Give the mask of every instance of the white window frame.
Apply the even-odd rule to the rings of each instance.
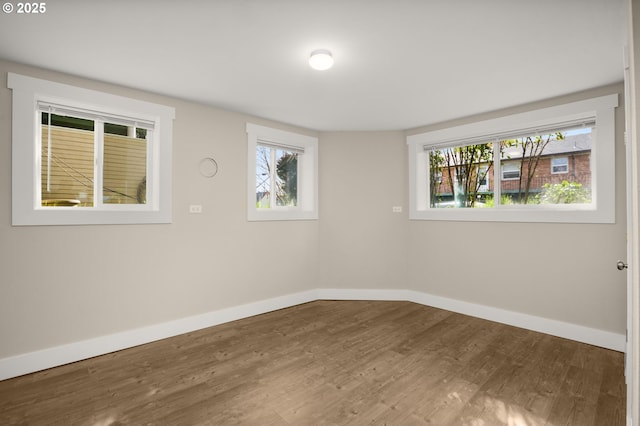
[[[272,128],[251,123],[247,123],[246,127],[248,144],[247,198],[247,217],[249,221],[298,220],[318,220],[318,138]],[[268,208],[256,208],[256,150],[258,145],[265,145],[298,151],[298,167],[297,206],[272,206]]]
[[[550,173],[553,174],[568,174],[569,170],[569,160],[568,156],[557,156],[559,157],[554,157],[550,158]],[[560,166],[566,168],[562,171],[554,171],[554,167],[558,167]],[[555,164],[554,166],[554,161],[558,161],[556,160],[564,160],[562,164]]]
[[[8,72],[8,88],[13,90],[12,117],[12,226],[35,225],[133,224],[154,223],[172,223],[172,129],[175,110],[171,107],[21,75]],[[40,162],[41,152],[40,115],[38,111],[38,102],[53,103],[108,116],[123,116],[152,122],[154,128],[149,151],[147,178],[147,202],[143,205],[134,204],[114,205],[99,204],[93,207],[43,207],[40,198]]]
[[[464,125],[408,136],[410,208],[409,217],[414,220],[533,222],[600,223],[615,223],[615,109],[618,105],[618,94],[604,96]],[[524,132],[534,133],[541,129],[582,121],[586,121],[596,121],[594,132],[596,142],[592,148],[591,163],[593,180],[592,204],[545,205],[498,205],[494,208],[440,209],[430,207],[428,153],[425,149],[430,147],[455,146],[496,139],[505,135],[518,135]],[[494,167],[494,181],[499,182],[501,175],[501,167]]]

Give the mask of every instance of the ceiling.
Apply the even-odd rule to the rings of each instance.
[[[623,81],[623,48],[626,38],[626,0],[208,0],[53,0],[46,2],[46,13],[38,15],[0,13],[0,58],[207,104],[320,131],[407,129],[517,105]],[[336,65],[328,71],[314,71],[307,64],[310,51],[320,48],[332,50]]]

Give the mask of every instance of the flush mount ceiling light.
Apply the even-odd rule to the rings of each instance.
[[[334,62],[332,55],[330,51],[325,49],[320,49],[312,51],[309,60],[309,64],[313,69],[318,70],[326,70],[332,67]]]

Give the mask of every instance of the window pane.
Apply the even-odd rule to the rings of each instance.
[[[278,148],[258,145],[256,151],[256,204],[257,208],[270,208],[278,206],[297,206],[298,162],[298,154],[294,152]]]
[[[51,117],[51,126],[49,126],[49,115],[42,112],[41,155],[41,206],[93,206],[94,170],[94,139],[93,122],[89,120],[53,115]]]
[[[556,158],[552,158],[551,161],[551,173],[556,174],[564,173],[568,173],[569,169],[569,164],[568,157],[560,157]]]
[[[433,150],[429,151],[430,177],[430,204],[432,208],[474,208],[487,207],[492,204],[492,196],[493,144],[488,142],[481,144],[469,145]]]
[[[501,141],[501,166],[502,170],[501,191],[501,204],[578,204],[591,202],[591,164],[592,128],[581,128],[574,130],[570,130],[541,135],[537,135]]]
[[[270,208],[271,181],[272,176],[271,171],[271,149],[267,147],[258,145],[256,149],[256,204],[257,208]]]
[[[278,149],[276,151],[276,160],[277,164],[276,168],[277,206],[297,206],[297,183],[298,185],[297,172],[298,154],[294,152]]]
[[[105,123],[104,146],[103,187],[103,204],[146,204],[147,194],[146,186],[147,164],[147,142],[146,137],[148,132],[137,132],[135,128],[127,128],[129,136],[118,134],[106,133],[109,126],[112,130],[116,126]]]
[[[521,175],[520,167],[520,163],[517,161],[503,161],[501,164],[501,168],[502,172],[501,175],[503,180],[516,180],[520,179],[520,173]]]

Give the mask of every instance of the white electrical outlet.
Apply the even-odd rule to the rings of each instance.
[[[189,208],[189,212],[193,214],[198,214],[202,213],[202,206],[200,205],[190,205]]]
[[[395,213],[401,213],[402,211],[402,206],[393,206],[392,208],[392,212]]]

